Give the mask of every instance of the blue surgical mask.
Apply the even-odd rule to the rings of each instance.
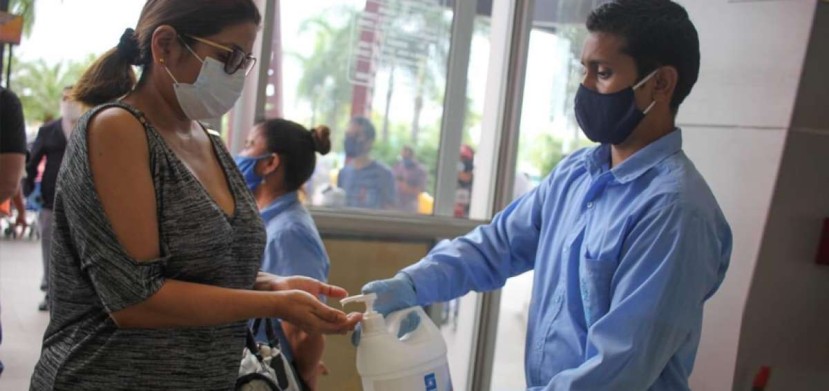
[[[264,179],[262,176],[256,173],[256,165],[260,160],[268,158],[271,156],[270,154],[256,157],[239,156],[235,157],[235,161],[245,181],[247,187],[252,191],[262,183]]]
[[[652,108],[656,102],[652,102],[643,112],[636,107],[635,91],[657,73],[658,68],[635,85],[615,93],[603,94],[587,88],[582,84],[579,88],[575,98],[575,112],[577,121],[582,130],[591,141],[606,144],[619,144],[625,141],[632,133],[645,116]]]

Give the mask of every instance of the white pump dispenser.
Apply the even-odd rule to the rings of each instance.
[[[353,296],[340,300],[343,305],[354,302],[365,302],[367,311],[363,314],[361,339],[357,351],[357,369],[361,376],[364,391],[451,391],[452,387],[446,355],[447,350],[446,345],[439,330],[419,306],[408,308],[391,313],[385,318],[372,307],[377,297],[375,293]],[[418,327],[400,338],[397,337],[401,323],[412,311],[420,315],[420,322]]]
[[[347,304],[355,302],[362,302],[366,305],[366,310],[363,315],[363,319],[361,323],[362,327],[362,336],[371,335],[381,332],[385,332],[386,326],[385,321],[382,315],[374,310],[373,305],[377,298],[375,292],[363,295],[357,295],[341,299],[341,305],[345,306]]]

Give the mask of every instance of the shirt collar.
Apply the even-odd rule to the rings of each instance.
[[[299,202],[298,197],[298,193],[295,191],[283,195],[278,198],[260,212],[263,220],[267,221],[292,206]]]
[[[634,180],[655,166],[666,158],[680,151],[682,146],[681,129],[675,127],[675,130],[662,137],[643,148],[617,166],[610,170],[612,174],[619,183],[627,183]],[[609,169],[610,157],[610,145],[603,144],[586,155],[586,164],[591,176],[597,177]]]

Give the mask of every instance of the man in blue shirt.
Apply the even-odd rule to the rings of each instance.
[[[471,291],[487,291],[500,288],[508,278],[532,269],[535,273],[526,344],[526,379],[529,390],[687,390],[701,332],[703,303],[717,291],[728,265],[732,243],[730,228],[707,184],[681,149],[681,132],[674,124],[675,114],[697,79],[699,67],[698,35],[684,8],[669,0],[615,0],[594,10],[586,21],[589,32],[582,51],[584,77],[575,101],[576,116],[586,136],[602,145],[572,153],[535,189],[515,201],[489,223],[456,240],[440,242],[423,260],[405,269],[391,279],[368,283],[362,290],[379,294],[375,307],[384,314],[405,307],[449,300]]]
[[[380,209],[392,209],[396,204],[397,198],[394,178],[391,168],[371,158],[371,152],[376,136],[376,132],[373,125],[367,118],[358,116],[351,119],[345,135],[345,151],[347,159],[345,167],[341,170],[338,176],[338,187],[344,189],[346,194],[346,206],[357,208]]]

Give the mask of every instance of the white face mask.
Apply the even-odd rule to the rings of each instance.
[[[175,83],[174,88],[178,102],[186,116],[192,120],[205,121],[219,118],[230,110],[241,95],[245,80],[245,72],[240,70],[231,75],[227,74],[224,70],[224,64],[208,56],[203,60],[196,55],[186,44],[185,47],[203,64],[196,81],[192,84],[179,83],[166,65],[164,67]]]

